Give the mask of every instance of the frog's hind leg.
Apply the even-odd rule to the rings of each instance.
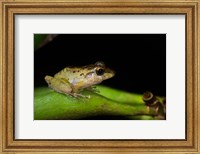
[[[49,86],[51,88],[56,91],[60,93],[67,94],[71,94],[72,90],[70,83],[68,81],[61,78],[57,78],[49,76],[45,76],[45,79]]]

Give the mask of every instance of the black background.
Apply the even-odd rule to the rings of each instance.
[[[108,80],[102,82],[102,84],[115,88],[131,92],[139,93],[143,93],[148,90],[152,92],[156,95],[162,96],[166,96],[166,34],[63,34],[57,36],[53,41],[40,48],[35,51],[34,60],[34,83],[35,87],[42,86],[47,86],[47,85],[44,79],[45,75],[53,75],[65,67],[70,65],[77,66],[81,66],[94,63],[97,61],[103,61],[109,67],[116,71],[116,76]]]

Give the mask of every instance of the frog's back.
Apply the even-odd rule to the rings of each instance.
[[[79,68],[77,67],[67,67],[63,69],[54,75],[54,77],[61,78],[63,78],[68,79],[68,80],[77,76],[76,72],[78,72]]]

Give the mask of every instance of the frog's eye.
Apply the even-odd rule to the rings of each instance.
[[[104,69],[100,68],[101,69],[97,69],[96,72],[97,75],[100,76],[104,74]]]

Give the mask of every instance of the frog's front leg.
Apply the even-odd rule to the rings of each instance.
[[[67,80],[60,78],[52,77],[47,75],[46,77],[45,75],[45,79],[47,83],[49,86],[50,87],[54,90],[60,93],[67,94],[73,95],[72,94],[72,88],[70,84]]]
[[[95,93],[100,93],[100,90],[96,88],[98,87],[93,86],[86,88],[87,90]]]

